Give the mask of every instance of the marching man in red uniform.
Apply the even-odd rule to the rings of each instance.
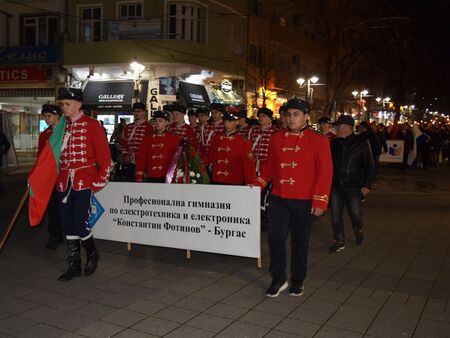
[[[292,241],[291,264],[291,285],[288,292],[292,296],[300,296],[303,292],[303,282],[306,276],[310,232],[314,217],[322,215],[327,208],[332,178],[332,163],[329,143],[326,137],[310,128],[308,123],[310,104],[302,100],[291,99],[286,104],[288,129],[277,133],[272,136],[269,146],[269,156],[266,163],[262,167],[261,175],[256,179],[255,183],[263,189],[268,182],[273,181],[273,189],[269,198],[268,219],[268,237],[271,261],[270,270],[273,280],[266,292],[266,297],[276,297],[288,287],[286,275],[286,255],[285,244],[290,229]]]
[[[272,120],[273,112],[269,109],[264,107],[259,109],[258,110],[257,115],[259,122],[259,128],[252,128],[250,132],[250,140],[252,143],[252,147],[253,155],[255,159],[256,163],[256,169],[259,174],[259,172],[261,167],[268,158],[269,144],[270,138],[276,131],[272,124]]]
[[[250,132],[251,128],[249,124],[248,125],[247,112],[246,110],[241,110],[237,113],[238,115],[238,124],[237,128],[239,133],[245,138],[249,140],[250,140]]]
[[[187,139],[194,148],[198,150],[198,145],[197,141],[196,134],[193,128],[186,124],[184,117],[186,113],[186,108],[181,105],[176,104],[171,106],[171,118],[173,122],[169,124],[168,130],[174,134],[179,136],[183,139]]]
[[[61,152],[59,173],[56,183],[57,196],[60,207],[62,221],[67,242],[69,269],[58,279],[62,281],[68,281],[81,274],[80,240],[85,249],[87,258],[84,273],[87,277],[95,272],[99,257],[91,232],[87,225],[91,204],[92,194],[102,189],[108,183],[111,161],[110,151],[102,127],[98,121],[85,115],[81,109],[83,97],[81,89],[59,88],[58,97],[62,110],[67,120]]]
[[[238,116],[227,113],[223,113],[223,117],[225,132],[215,135],[212,141],[209,156],[210,163],[212,164],[212,182],[216,184],[241,185],[251,183],[256,179],[255,169],[255,165],[251,150],[251,146],[250,142],[240,135],[237,131],[237,124]]]
[[[330,142],[336,138],[336,134],[333,131],[331,120],[329,117],[323,116],[318,119],[318,123],[317,126],[318,130],[324,134],[329,140]]]
[[[121,140],[123,164],[128,165],[128,181],[134,181],[135,177],[136,154],[143,138],[153,132],[153,127],[146,119],[146,105],[140,102],[133,103],[134,122],[125,126]]]
[[[57,245],[63,243],[63,234],[56,191],[53,191],[52,195],[51,195],[47,209],[48,221],[48,229],[49,237],[48,242],[45,247],[48,249],[56,249]],[[48,142],[54,128],[60,120],[61,114],[61,109],[59,106],[50,104],[45,104],[42,106],[41,113],[48,127],[39,135],[38,146],[38,156],[40,155],[45,146]]]
[[[222,134],[225,128],[222,120],[222,116],[226,108],[221,104],[217,103],[213,103],[210,105],[211,117],[211,121],[205,126],[202,141],[202,146],[206,154],[208,154],[210,150],[212,140],[216,134]]]
[[[155,125],[155,129],[153,134],[145,137],[142,142],[139,148],[136,159],[136,182],[144,182],[144,174],[146,178],[146,182],[159,183],[164,183],[171,162],[180,144],[181,137],[180,137],[166,130],[169,124],[170,116],[168,112],[157,111],[153,114]]]
[[[195,130],[198,144],[198,152],[203,162],[206,163],[207,161],[207,150],[204,144],[206,143],[204,142],[205,136],[205,131],[208,124],[209,114],[210,114],[208,109],[204,108],[198,108],[197,111],[197,116],[198,122],[197,126]]]

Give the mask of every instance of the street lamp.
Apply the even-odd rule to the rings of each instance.
[[[137,61],[134,61],[129,65],[131,70],[133,71],[134,81],[134,94],[133,103],[135,102],[139,102],[139,96],[141,81],[141,73],[145,70],[145,66]]]
[[[384,109],[384,105],[387,101],[387,103],[390,102],[391,98],[390,100],[390,97],[380,98],[382,97],[377,97],[376,99],[377,103],[380,103],[381,101],[383,109]]]
[[[361,115],[361,120],[364,120],[364,116],[366,111],[367,111],[367,106],[366,108],[365,103],[366,101],[362,98],[368,96],[369,91],[365,89],[361,91],[354,90],[353,92],[352,90],[352,94],[357,100],[357,102],[361,109],[362,117]]]
[[[306,86],[306,93],[305,97],[306,101],[311,102],[312,98],[313,90],[314,89],[310,87],[314,85],[319,81],[319,78],[316,76],[311,76],[313,77],[309,77],[306,79],[302,77],[296,80],[297,82],[300,86],[300,88],[302,88]]]

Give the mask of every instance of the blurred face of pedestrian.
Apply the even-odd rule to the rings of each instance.
[[[262,113],[258,114],[258,121],[261,126],[266,126],[270,124],[271,124],[271,118],[268,116]]]
[[[217,122],[221,120],[222,118],[222,112],[218,110],[213,109],[215,110],[212,110],[211,114],[212,116],[212,120],[215,122]]]
[[[48,112],[47,112],[43,114],[43,118],[46,123],[48,126],[48,127],[52,128],[57,124],[60,119],[59,115]]]
[[[353,126],[346,124],[341,124],[336,126],[336,136],[339,137],[344,138],[352,134],[353,132]]]
[[[242,127],[245,126],[246,122],[246,118],[239,118],[238,121],[238,127]]]
[[[191,125],[196,125],[197,123],[197,116],[193,115],[189,115],[188,118],[190,126]]]
[[[367,132],[368,130],[365,126],[361,125],[358,126],[359,128],[358,132],[361,133]]]
[[[60,101],[60,106],[65,116],[66,117],[70,119],[71,118],[80,112],[82,104],[82,102],[74,100],[69,100],[65,99]]]
[[[238,120],[229,121],[231,120],[224,120],[224,123],[225,131],[228,133],[235,131],[236,131],[237,127]]]
[[[331,125],[332,124],[324,122],[326,123],[320,123],[319,126],[319,131],[323,132],[321,133],[326,133],[331,129]]]
[[[198,123],[202,125],[206,124],[209,118],[209,115],[201,113],[199,113],[198,116]]]
[[[136,121],[140,121],[144,119],[145,117],[145,110],[141,109],[135,109],[133,110],[134,120]]]
[[[287,124],[288,128],[292,131],[296,131],[301,129],[307,125],[308,117],[309,119],[309,114],[305,114],[303,111],[296,109],[288,109],[286,116]]]
[[[169,122],[169,121],[163,118],[162,118],[159,117],[154,119],[154,124],[155,130],[157,133],[161,133],[165,131],[167,129]]]
[[[184,122],[184,116],[185,114],[178,111],[174,111],[170,113],[172,114],[171,115],[174,122],[179,123]]]

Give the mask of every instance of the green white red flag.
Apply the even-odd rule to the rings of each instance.
[[[28,178],[29,192],[29,219],[31,227],[38,225],[41,221],[44,215],[54,188],[59,171],[59,162],[62,149],[66,120],[64,116],[63,116],[54,129],[48,143],[45,146],[38,158]]]

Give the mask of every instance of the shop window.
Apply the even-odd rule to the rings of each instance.
[[[169,39],[186,40],[201,43],[205,43],[206,39],[206,9],[200,5],[189,3],[169,2],[167,5],[167,11],[168,15],[167,20],[167,36]]]
[[[25,46],[52,46],[56,45],[58,32],[59,31],[58,26],[58,16],[46,16],[30,17],[26,16],[22,18],[22,29],[21,44]]]
[[[81,19],[80,24],[80,40],[84,42],[102,41],[102,10],[100,6],[96,6],[94,7],[84,7],[80,8],[80,15]]]
[[[120,3],[118,9],[119,13],[119,17],[120,19],[124,19],[131,20],[140,19],[143,17],[142,10],[142,3],[138,2],[134,2],[136,3]]]

